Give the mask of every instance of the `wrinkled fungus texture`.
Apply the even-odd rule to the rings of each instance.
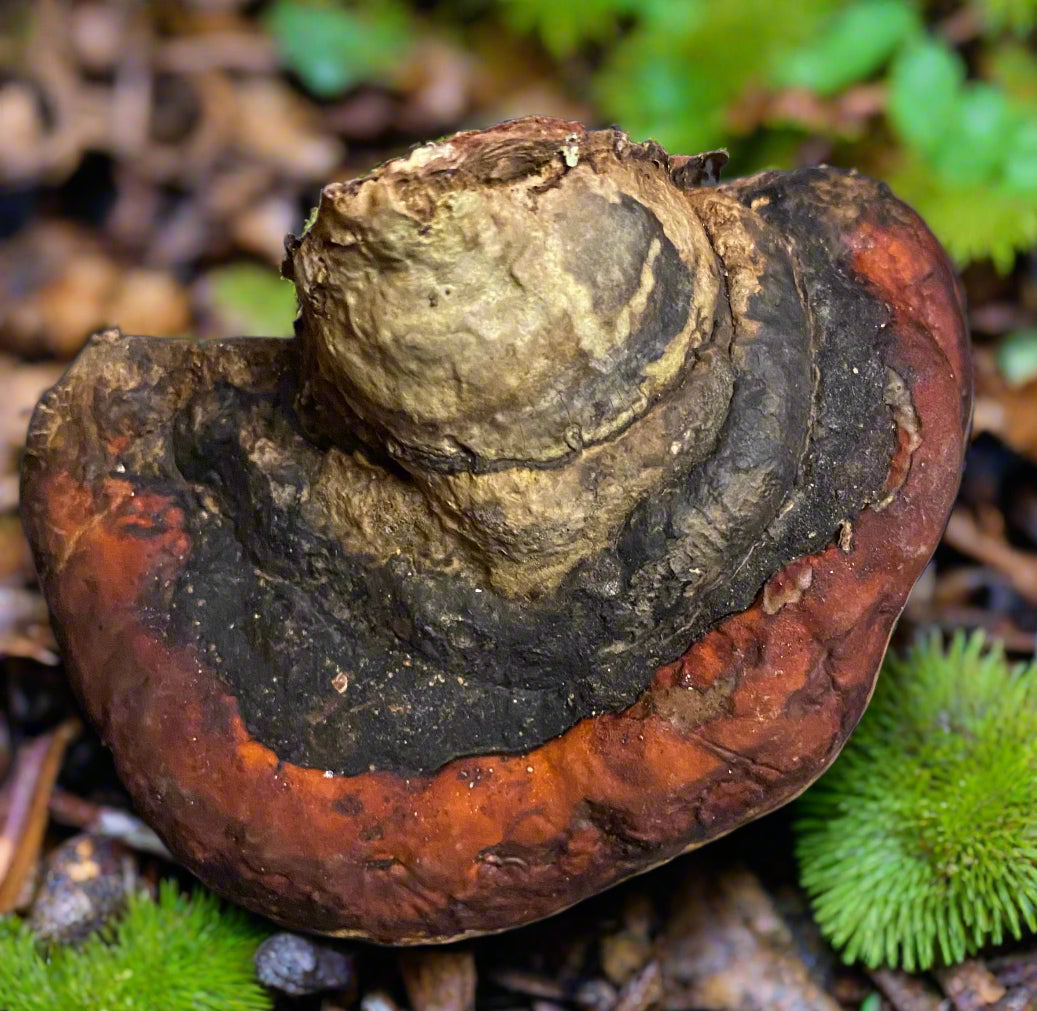
[[[326,187],[314,224],[287,244],[301,309],[295,340],[243,339],[206,343],[99,334],[36,411],[25,460],[23,512],[74,684],[111,747],[135,800],[181,859],[216,889],[291,926],[402,943],[453,938],[528,922],[724,833],[795,796],[832,761],[865,707],[894,619],[937,542],[958,484],[972,394],[960,294],[943,253],[919,219],[878,183],[823,167],[717,184],[722,155],[675,156],[612,131],[534,117],[427,145],[357,181]]]

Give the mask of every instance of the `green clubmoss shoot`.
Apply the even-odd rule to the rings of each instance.
[[[162,882],[156,902],[144,895],[131,896],[124,915],[108,929],[92,936],[80,948],[58,945],[42,949],[29,928],[18,916],[0,918],[0,1007],[6,1011],[123,1011],[160,1008],[164,1011],[266,1011],[273,1005],[269,995],[256,980],[251,957],[266,933],[244,913],[224,906],[207,892],[181,893],[174,881]]]
[[[946,649],[938,633],[917,644],[903,658],[888,656],[874,698],[853,738],[833,767],[800,801],[796,843],[802,879],[821,929],[846,960],[922,971],[936,964],[954,964],[980,948],[1037,929],[1037,665],[1010,667],[1000,646],[987,648],[982,635],[958,633]]]

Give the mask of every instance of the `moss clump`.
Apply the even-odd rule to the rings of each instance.
[[[263,1011],[273,1006],[269,996],[256,980],[251,957],[265,934],[245,913],[224,907],[209,893],[182,894],[173,881],[161,884],[157,902],[141,894],[130,897],[125,914],[110,928],[76,948],[61,945],[42,950],[28,926],[18,917],[0,918],[0,1007],[5,1011],[123,1011],[161,1008],[165,1011]]]
[[[836,764],[800,802],[796,842],[802,879],[821,929],[847,960],[916,970],[959,961],[982,946],[1037,929],[1037,665],[1010,667],[1000,646],[986,650],[983,635],[956,633],[946,650],[938,634],[918,644],[902,658],[888,657],[874,698],[855,735]]]

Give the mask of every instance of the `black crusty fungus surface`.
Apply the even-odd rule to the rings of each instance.
[[[161,433],[142,461],[157,491],[177,496],[189,518],[193,547],[185,570],[171,585],[156,586],[149,610],[156,627],[203,655],[233,691],[250,734],[293,763],[353,774],[370,769],[427,772],[463,754],[525,751],[561,733],[584,717],[632,705],[658,668],[722,618],[745,608],[781,566],[834,540],[841,523],[880,498],[894,444],[889,373],[880,360],[888,310],[849,278],[838,259],[836,236],[811,214],[815,173],[809,170],[762,180],[738,195],[743,205],[757,204],[753,227],[766,269],[743,317],[734,319],[724,289],[715,310],[733,368],[733,390],[709,457],[675,471],[632,505],[613,543],[579,560],[553,587],[517,597],[496,591],[490,580],[445,571],[402,553],[384,559],[350,549],[303,507],[329,453],[350,453],[358,468],[381,468],[403,484],[413,478],[378,446],[331,444],[308,435],[298,375],[299,342],[240,342],[196,347],[170,342],[154,352],[164,362],[154,384],[96,405],[97,411],[128,411],[127,424]],[[174,397],[157,395],[197,371],[200,356],[214,380],[165,414]],[[673,308],[662,305],[635,335],[642,347],[662,348],[650,326],[673,329]],[[650,210],[624,205],[615,224],[628,220],[639,237],[660,229]],[[680,269],[668,253],[657,260],[657,283],[681,295]],[[680,382],[646,409],[663,412],[681,393]]]

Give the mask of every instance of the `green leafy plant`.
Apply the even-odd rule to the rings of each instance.
[[[742,0],[738,3],[653,4],[642,15],[639,24],[615,45],[594,84],[597,100],[607,114],[639,136],[653,136],[672,151],[697,151],[728,144],[734,135],[730,120],[732,105],[751,89],[765,86],[783,58],[818,33],[838,4],[830,0],[800,0],[780,4],[780,12],[770,0]]]
[[[903,43],[921,30],[921,20],[914,6],[904,0],[862,0],[840,11],[831,18],[825,30],[807,44],[785,55],[776,67],[773,79],[779,85],[805,87],[820,95],[831,95],[870,76],[882,68]]]
[[[111,928],[90,938],[80,947],[55,946],[43,951],[28,926],[18,917],[0,918],[0,1007],[5,1011],[124,1011],[161,1008],[165,1011],[263,1011],[273,1006],[269,995],[256,981],[251,957],[265,932],[242,911],[225,907],[209,893],[198,891],[188,896],[180,892],[174,881],[162,882],[156,902],[143,895],[131,896],[124,914]]]
[[[854,737],[832,768],[800,801],[796,848],[803,881],[821,929],[847,960],[917,970],[957,962],[982,947],[1037,929],[1037,665],[1010,667],[999,645],[987,649],[982,635],[957,633],[945,649],[939,634],[918,643],[902,658],[888,657],[874,697]]]
[[[843,4],[843,0],[780,0],[777,11],[774,0],[741,0],[737,3],[715,3],[710,0],[593,0],[568,6],[545,0],[498,0],[511,27],[536,33],[555,57],[569,56],[588,43],[609,43],[592,83],[592,92],[605,117],[616,121],[638,138],[651,136],[673,151],[698,151],[722,145],[730,138],[729,107],[751,84],[764,82],[784,54],[806,43]]]
[[[265,25],[276,44],[282,61],[295,72],[309,91],[321,98],[333,98],[361,81],[382,78],[391,71],[405,55],[414,38],[409,12],[393,0],[348,5],[330,0],[276,0],[265,12]]]
[[[832,19],[826,31],[779,66],[776,83],[806,86],[820,94],[830,94],[886,68],[887,120],[899,144],[881,168],[898,195],[916,206],[960,263],[989,256],[1001,271],[1009,270],[1018,251],[1037,243],[1037,107],[1028,96],[1014,93],[1004,72],[1014,75],[1013,85],[1037,69],[1031,54],[1020,60],[1017,46],[1011,67],[997,51],[988,68],[989,79],[969,80],[966,64],[955,50],[925,29],[915,5],[907,0],[858,0]]]
[[[502,0],[502,7],[505,18],[513,30],[538,34],[547,50],[556,57],[563,58],[571,55],[588,42],[602,43],[612,40],[618,31],[620,20],[625,16],[635,15],[647,6],[642,0],[585,0],[581,3],[561,4],[554,0]]]
[[[1002,271],[1010,268],[1016,251],[1037,243],[1037,111],[1012,98],[1004,88],[990,82],[968,82],[962,59],[945,45],[927,37],[908,45],[893,63],[890,74],[888,115],[905,148],[899,166],[890,173],[890,181],[903,197],[916,205],[961,262],[988,254]]]
[[[605,46],[590,87],[604,118],[618,122],[638,138],[652,136],[671,150],[689,151],[732,146],[734,170],[741,172],[776,165],[788,168],[796,158],[786,103],[767,114],[767,96],[794,88],[817,100],[833,100],[864,81],[884,85],[885,114],[860,123],[858,138],[834,115],[828,128],[806,120],[799,141],[819,128],[832,141],[834,157],[887,179],[899,195],[917,207],[959,263],[989,257],[1001,272],[1010,269],[1018,252],[1037,244],[1037,59],[1015,38],[1037,26],[1037,0],[978,0],[985,33],[971,67],[924,17],[930,8],[916,0],[742,0],[738,3],[594,0],[564,9],[546,0],[498,0],[511,27],[537,33],[555,57],[568,57],[589,44]],[[860,140],[847,150],[846,139]]]
[[[1037,26],[1037,0],[980,0],[978,6],[988,32],[994,33],[1004,31],[1010,31],[1018,35],[1025,35]]]

